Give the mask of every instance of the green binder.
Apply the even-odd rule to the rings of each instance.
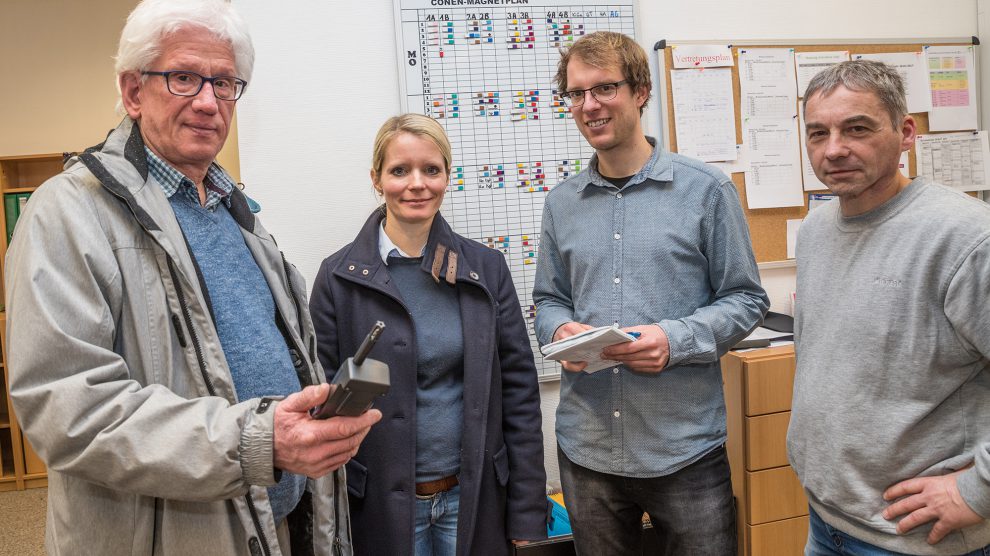
[[[6,227],[6,234],[7,244],[9,245],[18,214],[18,203],[17,194],[7,193],[9,194],[4,194],[4,204]]]
[[[4,206],[6,222],[7,243],[9,246],[16,223],[31,194],[29,191],[22,193],[9,193],[4,195]]]

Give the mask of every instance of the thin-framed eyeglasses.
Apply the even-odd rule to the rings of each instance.
[[[560,95],[567,106],[576,107],[582,105],[585,100],[587,91],[599,102],[613,100],[616,96],[619,86],[627,83],[627,79],[618,82],[601,84],[595,86],[587,89],[579,89],[566,91]]]
[[[167,88],[171,94],[178,96],[195,96],[199,94],[205,82],[209,82],[213,89],[214,96],[220,100],[234,101],[238,100],[242,94],[247,84],[244,80],[230,76],[222,76],[206,77],[191,71],[141,71],[142,75],[151,75],[164,76]]]

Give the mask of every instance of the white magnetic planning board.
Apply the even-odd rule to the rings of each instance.
[[[405,111],[427,114],[443,125],[454,147],[451,180],[440,211],[457,233],[503,252],[513,277],[541,379],[559,377],[558,363],[541,358],[533,330],[535,315],[532,294],[539,245],[542,209],[547,192],[555,185],[581,171],[593,152],[571,121],[571,115],[552,84],[561,51],[585,34],[604,29],[634,36],[633,0],[604,4],[567,2],[555,0],[395,0],[398,58],[401,93]]]

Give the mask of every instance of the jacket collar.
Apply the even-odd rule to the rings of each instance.
[[[86,166],[109,192],[126,203],[142,227],[151,232],[158,232],[162,229],[148,211],[146,206],[138,201],[148,180],[148,169],[143,143],[137,123],[126,116],[115,130],[111,131],[103,143],[85,150],[78,158]]]
[[[470,266],[470,262],[463,256],[457,236],[439,212],[433,220],[420,269],[432,275],[435,280],[453,284],[460,280],[478,283],[479,275]],[[379,246],[380,227],[385,217],[384,205],[370,215],[340,263],[334,271],[339,276],[365,283],[389,284],[390,280],[385,264],[380,255]]]
[[[661,147],[657,147],[657,140],[646,135],[646,139],[653,148],[653,153],[646,163],[629,181],[625,186],[628,187],[649,180],[661,182],[669,182],[673,180],[672,156]],[[597,153],[592,156],[586,170],[574,178],[581,179],[576,191],[581,192],[589,185],[605,188],[615,187],[598,172],[599,160]]]
[[[172,208],[163,191],[149,174],[145,149],[137,123],[126,116],[115,130],[111,132],[103,143],[84,152],[78,158],[101,184],[103,188],[126,205],[137,222],[178,265],[180,272],[187,280],[190,287],[198,281],[202,305],[208,308],[207,290],[201,273],[185,241],[185,237],[176,219]],[[245,232],[264,239],[269,237],[250,210],[246,198],[240,190],[236,188],[231,193],[230,213]]]
[[[97,145],[85,149],[84,153],[104,152],[113,153],[117,150],[137,170],[143,181],[147,180],[149,172],[146,155],[142,154],[145,148],[137,123],[126,116],[116,128],[111,130],[104,141]],[[122,150],[118,148],[121,137],[126,137]],[[109,141],[110,146],[106,147]]]
[[[152,215],[155,211],[148,197],[150,190],[145,189],[149,182],[149,171],[146,151],[138,123],[125,116],[118,126],[111,132],[103,143],[88,149],[80,156],[80,161],[97,177],[104,187],[127,204],[141,224],[150,231],[158,231],[162,228]],[[236,186],[230,193],[230,212],[240,226],[249,232],[256,233],[257,219],[250,209],[243,193]]]

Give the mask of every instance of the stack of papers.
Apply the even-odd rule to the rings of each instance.
[[[753,330],[747,339],[767,339],[773,341],[793,341],[793,332],[786,332],[775,331],[761,326]]]
[[[558,361],[588,362],[583,372],[590,373],[615,365],[616,361],[601,358],[601,351],[606,347],[620,343],[634,341],[635,337],[622,331],[617,326],[605,326],[592,329],[546,345],[541,348],[541,352],[545,358]]]
[[[752,349],[766,347],[774,347],[793,343],[793,332],[783,331],[784,332],[776,331],[761,326],[755,329],[743,340],[742,340],[731,349],[736,350]]]

